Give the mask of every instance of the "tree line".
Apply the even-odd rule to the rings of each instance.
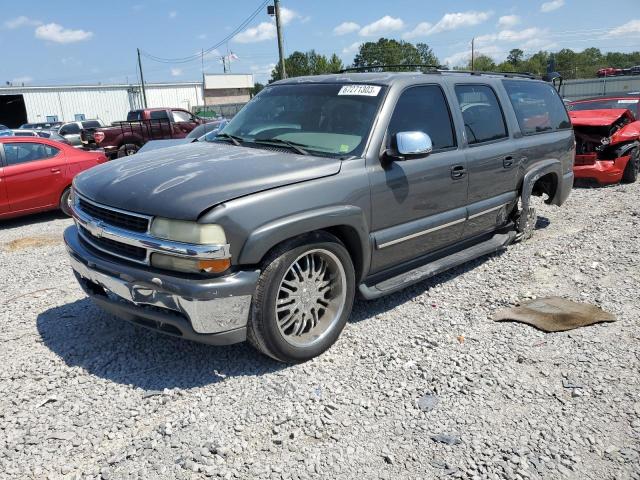
[[[526,72],[538,75],[546,73],[549,68],[560,73],[566,79],[595,77],[598,69],[606,67],[627,68],[640,64],[640,51],[628,53],[618,52],[603,53],[599,48],[587,48],[580,52],[569,49],[562,49],[556,52],[542,51],[526,56],[523,50],[516,48],[510,51],[505,61],[498,63],[489,56],[480,54],[475,57],[473,69],[480,71],[515,72]],[[431,48],[426,43],[414,43],[393,39],[381,38],[374,42],[365,42],[360,46],[351,66],[356,67],[374,67],[378,65],[405,65],[409,64],[440,65],[440,61]],[[335,73],[346,67],[336,53],[329,56],[318,54],[314,49],[306,52],[295,51],[285,59],[286,72],[289,77]],[[278,64],[272,71],[269,83],[281,78],[280,66]],[[468,64],[453,68],[472,69],[470,54]],[[257,83],[254,89],[255,94],[265,86]]]

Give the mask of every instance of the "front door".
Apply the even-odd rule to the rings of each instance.
[[[62,150],[47,144],[36,141],[28,142],[17,141],[4,143],[5,160],[4,179],[9,204],[12,212],[22,212],[55,206],[59,203],[59,197],[65,186],[66,176],[66,166]]]
[[[399,97],[387,131],[387,144],[393,150],[395,137],[398,132],[421,131],[429,135],[433,144],[433,152],[425,157],[396,160],[384,157],[375,162],[368,168],[371,187],[372,209],[372,229],[375,243],[372,261],[372,274],[416,257],[432,252],[457,242],[461,237],[465,222],[468,179],[464,154],[458,148],[450,111],[447,100],[441,87],[437,85],[422,85],[408,88]]]

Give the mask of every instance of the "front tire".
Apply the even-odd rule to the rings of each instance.
[[[66,216],[71,217],[72,215],[70,204],[70,196],[71,188],[69,187],[64,190],[64,191],[61,196],[60,201],[59,207],[60,209]]]
[[[117,154],[117,158],[121,158],[123,157],[132,155],[136,153],[140,148],[138,145],[134,144],[124,144],[118,149]]]
[[[304,362],[321,354],[334,344],[344,327],[351,312],[355,294],[355,272],[349,253],[339,239],[325,232],[315,232],[286,242],[272,252],[266,260],[254,295],[247,336],[251,344],[261,352],[281,362],[292,363]]]
[[[631,155],[623,173],[622,179],[622,183],[634,183],[637,181],[638,175],[640,168],[640,148],[635,148],[631,151]]]

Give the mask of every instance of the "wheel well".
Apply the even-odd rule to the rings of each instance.
[[[356,279],[362,279],[363,273],[363,267],[364,261],[360,238],[356,230],[352,227],[345,225],[337,226],[322,229],[324,230],[340,239],[345,246],[352,260],[354,267]]]
[[[364,259],[360,239],[356,229],[347,225],[340,225],[320,229],[302,233],[293,237],[284,240],[273,246],[265,253],[260,262],[264,263],[269,256],[284,243],[296,238],[309,235],[315,232],[326,232],[338,238],[343,243],[349,254],[353,263],[355,272],[355,276],[358,282],[362,278],[364,265]]]
[[[555,196],[557,190],[558,184],[558,179],[555,173],[548,173],[537,180],[533,185],[531,194],[535,196],[541,196],[545,193],[548,197],[545,201],[549,204]]]

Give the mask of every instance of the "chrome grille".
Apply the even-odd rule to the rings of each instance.
[[[82,234],[81,238],[92,247],[98,249],[103,252],[117,256],[122,258],[126,258],[139,261],[144,261],[146,258],[146,249],[122,243],[106,238],[100,238],[95,236],[84,227],[80,226],[79,229]]]
[[[149,219],[143,216],[139,216],[113,209],[100,206],[88,201],[83,198],[79,198],[78,204],[82,210],[92,217],[103,221],[108,224],[128,230],[144,233],[148,230],[149,224]]]

